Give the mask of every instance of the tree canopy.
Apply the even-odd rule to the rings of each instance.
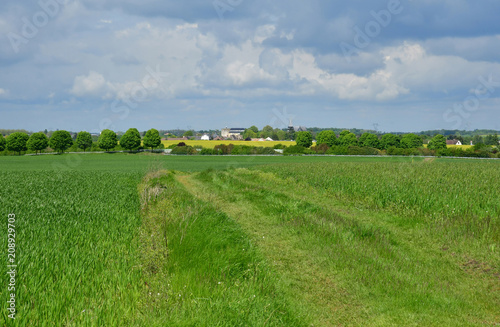
[[[257,134],[259,131],[258,127],[257,127],[253,125],[253,127],[252,125],[249,129],[253,131],[253,132]]]
[[[316,138],[316,144],[325,144],[331,147],[337,144],[337,138],[334,131],[326,130],[324,131],[319,132]]]
[[[157,147],[161,144],[161,138],[158,131],[159,130],[153,129],[148,130],[145,135],[143,140],[144,146],[152,149],[152,150]]]
[[[306,131],[301,131],[303,132],[297,132],[295,136],[296,136],[296,144],[305,148],[309,148],[312,144],[312,137],[311,133]]]
[[[39,133],[33,133],[29,138],[27,142],[27,148],[30,150],[35,151],[36,154],[39,151],[45,150],[48,146],[49,140],[47,136],[42,132],[37,132]]]
[[[121,137],[120,142],[121,147],[127,150],[137,150],[141,145],[141,137],[139,131],[135,128],[129,128],[126,133]]]
[[[113,130],[106,129],[101,132],[101,133],[98,140],[98,146],[106,151],[108,151],[115,148],[118,143],[116,134]]]
[[[422,147],[423,145],[423,141],[421,137],[413,133],[403,135],[400,144],[402,148],[415,148]]]
[[[73,141],[71,135],[68,131],[62,130],[58,130],[60,131],[55,131],[51,136],[49,142],[49,146],[53,149],[60,153],[62,153],[66,150],[73,145]]]
[[[92,138],[91,134],[85,131],[82,131],[77,134],[76,143],[79,149],[80,148],[84,150],[84,153],[88,147],[89,149],[92,145]]]
[[[353,146],[358,145],[358,141],[356,136],[355,134],[348,131],[344,131],[340,134],[339,143],[342,146]]]
[[[29,138],[28,134],[21,132],[16,132],[9,135],[6,140],[6,144],[7,150],[16,152],[20,155],[22,151],[26,151],[27,149],[27,142]]]
[[[390,134],[384,134],[381,138],[380,142],[382,150],[383,149],[387,149],[390,147],[396,147],[396,148],[400,146],[400,139],[398,136],[388,133]]]
[[[446,149],[447,147],[446,139],[443,135],[439,134],[438,134],[435,136],[429,141],[428,145],[428,149],[433,150],[439,150]]]
[[[2,137],[4,136],[0,134],[0,152],[5,150],[6,146],[6,141],[4,137]]]
[[[379,148],[380,146],[380,141],[376,134],[369,133],[364,133],[364,134],[360,136],[359,140],[360,146],[367,147],[375,148]]]

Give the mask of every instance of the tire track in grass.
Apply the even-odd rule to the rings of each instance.
[[[302,315],[307,315],[313,322],[312,326],[336,326],[341,320],[359,324],[366,319],[363,308],[347,291],[336,284],[332,274],[322,268],[300,244],[302,242],[300,236],[290,234],[285,227],[271,217],[261,213],[253,204],[241,198],[235,201],[228,195],[219,194],[212,186],[202,182],[193,175],[176,175],[177,180],[184,185],[187,190],[201,200],[211,203],[237,222],[251,236],[252,240],[264,254],[275,269],[280,275],[280,289],[297,302],[295,310],[300,310]]]
[[[480,321],[496,321],[493,303],[499,297],[485,293],[488,280],[474,281],[457,269],[457,258],[443,251],[439,245],[440,241],[432,238],[424,228],[399,223],[401,217],[340,204],[308,185],[294,183],[278,178],[275,174],[242,169],[223,172],[209,172],[181,177],[180,180],[192,194],[215,205],[238,223],[249,233],[282,277],[282,288],[288,291],[289,296],[299,298],[305,310],[310,312],[316,324],[391,325],[475,325]],[[318,234],[318,241],[312,240],[311,235]],[[294,222],[292,217],[303,218]],[[498,282],[491,281],[493,286]]]

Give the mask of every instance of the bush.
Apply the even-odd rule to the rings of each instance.
[[[273,146],[275,147],[272,148],[277,149],[283,149],[287,148],[287,146],[280,143]]]
[[[303,146],[297,145],[293,145],[295,146],[291,146],[284,149],[283,154],[286,155],[303,154],[305,153],[305,149]]]
[[[206,148],[202,148],[200,152],[201,155],[212,155],[213,153],[213,149]]]
[[[173,149],[172,148],[171,154],[180,155],[193,155],[198,153],[198,151],[192,147],[190,146],[178,146]]]
[[[347,152],[348,155],[379,155],[380,153],[377,149],[373,148],[366,147],[350,146],[349,145]]]
[[[245,145],[237,145],[233,147],[231,151],[231,154],[238,155],[248,155],[252,154],[254,147],[249,146]]]
[[[334,146],[330,148],[330,149],[326,151],[326,154],[333,155],[347,155],[348,153],[348,147],[346,146],[342,146],[338,145],[340,146]]]
[[[320,154],[324,154],[331,148],[325,143],[324,143],[311,147],[311,150],[315,152],[313,153]]]
[[[232,153],[232,149],[234,148],[234,145],[232,144],[227,145],[223,144],[221,144],[214,147],[213,154],[220,155],[227,155]]]
[[[255,147],[254,150],[254,154],[268,155],[272,155],[276,154],[276,152],[274,148],[270,147]]]

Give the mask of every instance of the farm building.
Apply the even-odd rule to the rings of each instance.
[[[244,133],[246,129],[242,128],[227,128],[227,127],[221,130],[221,136],[224,138],[228,138],[234,136],[240,135]]]
[[[206,140],[206,141],[210,140],[210,137],[206,134],[202,136],[201,139],[202,140]]]
[[[447,140],[446,143],[448,145],[462,145],[461,141],[459,140],[453,139],[455,140]]]

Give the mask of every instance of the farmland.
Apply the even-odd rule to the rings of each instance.
[[[16,253],[18,257],[16,326],[62,325],[155,326],[202,325],[308,326],[353,325],[494,325],[500,323],[500,205],[498,201],[500,165],[499,161],[413,158],[293,157],[195,157],[134,154],[89,154],[75,155],[0,158],[0,204],[2,217],[16,213]],[[2,286],[0,325],[6,325],[6,287]],[[2,285],[7,285],[7,277],[3,274]],[[2,244],[8,243],[2,231]]]
[[[297,143],[293,141],[245,141],[223,140],[218,141],[214,140],[207,141],[195,140],[177,141],[167,140],[162,140],[162,144],[166,147],[177,144],[181,142],[187,143],[186,145],[195,147],[196,146],[207,148],[213,148],[218,145],[223,144],[227,145],[231,144],[236,145],[245,145],[255,147],[272,147],[278,144],[282,144],[288,146],[294,145]]]

